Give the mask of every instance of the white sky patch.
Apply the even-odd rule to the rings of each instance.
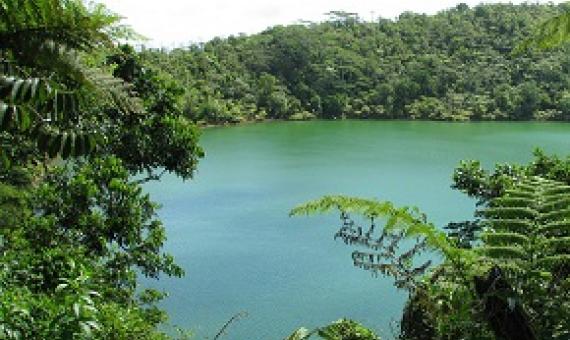
[[[258,33],[271,26],[292,24],[300,20],[323,21],[325,13],[335,10],[357,13],[366,20],[379,17],[392,19],[406,11],[433,14],[463,2],[472,7],[482,2],[467,0],[463,1],[443,0],[438,1],[398,0],[286,0],[168,0],[154,1],[146,0],[98,0],[113,11],[125,17],[124,22],[149,39],[145,44],[151,46],[177,47],[187,45],[191,42],[207,41],[217,36],[224,37],[232,35]],[[483,1],[485,2],[522,3],[526,1]],[[531,3],[560,3],[564,1],[534,1]]]

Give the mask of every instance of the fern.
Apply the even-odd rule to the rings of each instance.
[[[335,235],[335,239],[341,239],[345,244],[365,248],[365,250],[355,250],[352,254],[353,264],[357,267],[370,271],[375,275],[382,275],[394,277],[396,287],[413,291],[418,283],[417,279],[426,272],[431,265],[431,261],[424,261],[418,265],[414,263],[422,252],[429,251],[439,253],[447,258],[469,260],[470,258],[468,250],[458,248],[447,238],[446,234],[427,221],[426,215],[414,207],[396,207],[390,202],[365,199],[337,195],[335,196],[325,196],[317,200],[308,202],[291,210],[290,216],[320,214],[335,210],[340,212],[341,226]],[[359,216],[369,221],[369,225],[365,228],[358,224],[349,216]],[[410,240],[414,242],[412,246],[401,250],[404,240]],[[379,220],[386,221],[382,227],[376,226]]]
[[[506,191],[505,195],[491,200],[487,209],[482,210],[478,213],[487,218],[485,231],[482,235],[484,245],[480,248],[480,252],[494,261],[503,263],[517,260],[509,265],[515,264],[527,270],[550,270],[554,268],[567,267],[570,260],[570,195],[570,187],[561,183],[537,177],[533,177],[523,181],[511,189]]]

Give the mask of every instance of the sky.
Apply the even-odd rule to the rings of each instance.
[[[379,17],[391,19],[406,11],[432,14],[444,9],[453,7],[462,2],[474,7],[483,1],[466,0],[462,1],[444,0],[433,1],[417,0],[275,0],[162,0],[158,1],[142,0],[97,0],[125,18],[123,23],[130,25],[136,31],[149,39],[144,45],[156,47],[179,47],[191,43],[207,41],[217,36],[224,37],[232,35],[258,33],[271,26],[292,24],[300,20],[321,21],[325,18],[324,14],[333,10],[340,10],[357,13],[366,20]],[[532,1],[532,3],[559,3],[564,1]],[[521,3],[526,1],[497,1],[485,1],[486,2]]]

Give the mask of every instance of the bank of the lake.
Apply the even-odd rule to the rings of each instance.
[[[312,118],[292,119],[277,119],[273,118],[255,119],[247,119],[232,121],[214,122],[198,121],[194,122],[198,127],[203,128],[228,127],[255,124],[264,124],[278,122],[307,122],[330,121],[354,121],[377,122],[422,122],[445,123],[516,123],[559,124],[568,123],[567,121],[559,120],[511,120],[507,119],[501,120],[451,120],[424,119],[414,118],[388,118],[384,119],[376,118],[350,118],[342,117],[324,118],[310,117]]]
[[[173,323],[195,330],[198,337],[213,336],[226,320],[239,311],[247,311],[249,315],[229,327],[227,339],[281,339],[291,330],[302,325],[309,327],[323,324],[342,317],[350,317],[376,329],[383,339],[392,339],[391,323],[398,321],[405,297],[393,287],[389,279],[375,278],[368,273],[352,267],[351,248],[332,240],[337,222],[337,216],[318,218],[290,218],[286,215],[292,206],[324,194],[339,193],[392,200],[401,205],[416,205],[428,214],[429,219],[439,225],[471,217],[475,204],[463,195],[450,189],[452,169],[463,159],[480,159],[487,168],[498,162],[527,162],[535,145],[564,156],[570,149],[570,125],[559,123],[459,123],[404,121],[342,121],[279,122],[252,124],[205,129],[201,138],[207,157],[201,162],[195,181],[183,182],[172,176],[146,186],[153,198],[163,204],[160,214],[168,228],[168,250],[188,273],[184,279],[166,279],[144,283],[168,291],[171,295],[162,305],[169,312]]]

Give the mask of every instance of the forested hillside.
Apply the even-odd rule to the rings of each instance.
[[[185,114],[195,120],[214,123],[267,118],[299,119],[312,117],[333,118],[339,117],[385,119],[481,120],[570,120],[570,100],[569,81],[570,58],[566,47],[545,51],[512,52],[540,23],[562,12],[565,5],[528,5],[492,4],[470,8],[464,4],[432,16],[404,12],[397,20],[380,19],[367,22],[351,13],[331,12],[327,21],[322,23],[304,23],[285,27],[275,26],[257,35],[232,37],[172,50],[143,50],[142,57],[149,64],[157,65],[181,83],[185,90],[182,103]]]

